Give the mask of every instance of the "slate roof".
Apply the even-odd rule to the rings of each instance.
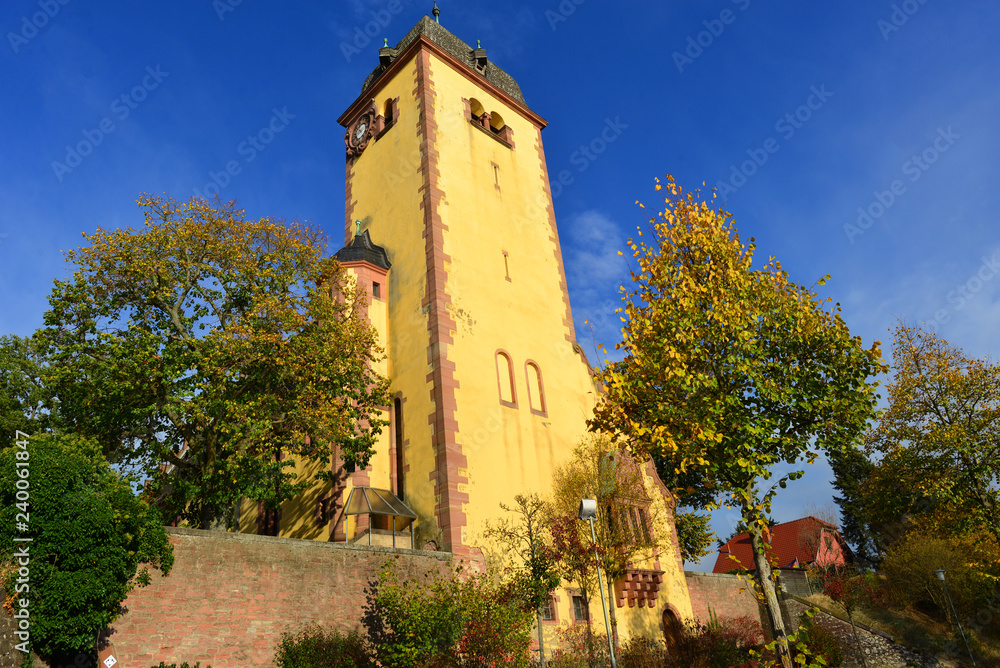
[[[791,568],[804,566],[815,561],[819,535],[823,529],[834,533],[842,543],[835,526],[811,516],[803,518],[771,527],[771,553],[779,568]],[[742,533],[732,538],[720,548],[716,563],[713,569],[713,573],[724,573],[736,570],[741,567],[728,556],[733,554],[745,568],[755,570],[753,561],[751,540],[748,533]]]
[[[365,229],[364,233],[356,234],[351,244],[339,250],[333,257],[343,263],[357,261],[365,261],[387,270],[392,266],[383,247],[374,244],[371,240],[369,231]]]
[[[464,63],[475,72],[475,60],[473,56],[473,48],[458,38],[429,16],[425,15],[392,49],[393,58],[401,53],[422,34]],[[511,76],[491,62],[487,62],[484,75],[487,80],[522,104],[526,104],[519,86]],[[380,64],[368,75],[362,87],[362,95],[372,86],[381,74],[388,68],[388,64]]]

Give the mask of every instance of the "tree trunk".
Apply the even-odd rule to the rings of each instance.
[[[770,564],[764,549],[764,543],[760,526],[744,515],[752,539],[753,554],[757,580],[765,597],[765,606],[777,645],[778,656],[784,668],[792,668],[792,664],[789,647],[780,606],[777,597]]]
[[[536,611],[538,633],[539,655],[540,668],[546,668],[542,624],[542,612],[540,607]]]
[[[592,626],[592,615],[590,612],[590,597],[584,588],[582,592],[586,613],[586,624],[587,622],[586,633],[587,650],[588,656],[588,665],[592,668],[596,665],[594,638]]]
[[[210,509],[206,503],[202,500],[202,505],[200,509],[200,529],[205,530],[210,530],[212,527],[212,523],[213,517]]]
[[[853,619],[853,615],[851,609],[845,606],[852,628],[859,657],[861,661],[863,668],[867,668],[867,666],[864,655],[864,651],[859,639],[856,627]]]
[[[607,585],[608,591],[608,596],[607,601],[609,612],[613,646],[617,657],[619,641],[618,643],[617,622],[615,610],[617,606],[616,603],[616,599],[614,596],[613,587],[614,583],[609,576]]]

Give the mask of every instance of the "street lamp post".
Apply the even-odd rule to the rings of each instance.
[[[578,515],[579,519],[589,521],[595,553],[595,558],[599,580],[599,589],[601,594],[602,608],[605,622],[612,668],[617,668],[617,666],[608,614],[607,605],[605,599],[603,583],[597,549],[596,534],[594,528],[594,523],[597,513],[597,503],[595,499],[582,499],[580,505]]]
[[[945,573],[944,569],[939,569],[935,571],[935,573],[942,583],[950,606],[954,616],[957,625],[973,665],[976,666],[975,660],[972,653],[955,608],[945,581]]]

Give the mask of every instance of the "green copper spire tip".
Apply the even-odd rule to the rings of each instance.
[[[384,38],[384,47],[388,47],[388,42],[387,38],[388,37]]]
[[[480,48],[481,48],[481,41],[477,39],[477,49]]]
[[[359,218],[355,223],[356,225],[356,235],[360,236],[361,232],[361,228],[362,222]]]
[[[432,12],[436,22],[440,23],[440,11],[437,5],[436,1],[435,0]]]

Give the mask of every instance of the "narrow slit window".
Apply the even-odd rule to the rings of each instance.
[[[373,282],[372,287],[372,294],[375,299],[381,299],[381,285],[377,282]]]
[[[514,384],[514,378],[512,362],[509,356],[503,352],[498,352],[496,355],[497,378],[499,391],[499,397],[502,404],[512,407],[516,407],[516,394]]]
[[[499,188],[500,184],[499,170],[499,166],[493,163],[492,168],[493,166],[494,182],[496,187]]]
[[[503,257],[505,274],[505,278],[507,281],[511,281],[510,273],[509,268],[509,257],[507,251],[502,251]]]
[[[544,415],[546,411],[542,380],[540,370],[536,363],[529,361],[525,363],[526,369],[528,391],[529,405],[532,412],[538,414]]]
[[[404,447],[403,416],[402,402],[398,397],[394,400],[395,426],[395,442],[396,494],[400,499],[404,498],[405,491],[404,484],[404,466],[405,462]]]

